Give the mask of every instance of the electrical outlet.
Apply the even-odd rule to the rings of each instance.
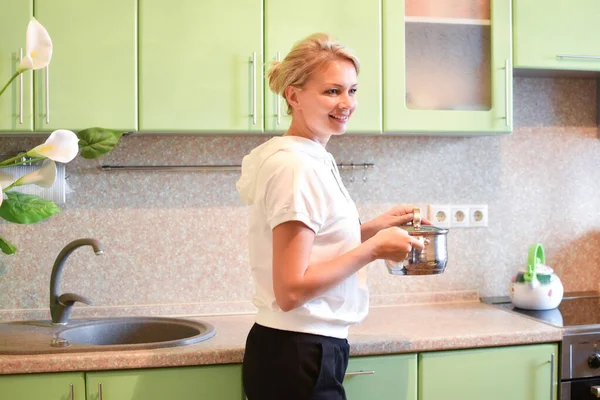
[[[428,218],[434,226],[442,228],[446,228],[450,227],[450,205],[428,205]]]
[[[469,205],[469,227],[488,227],[488,205]]]
[[[456,228],[457,227],[469,227],[470,221],[469,206],[465,205],[450,205],[450,227]]]

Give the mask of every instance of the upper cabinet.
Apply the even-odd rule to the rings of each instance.
[[[48,132],[60,128],[79,130],[93,126],[153,133],[281,133],[287,130],[290,120],[284,100],[270,91],[266,74],[273,61],[282,60],[297,41],[317,32],[328,33],[352,50],[360,60],[358,106],[348,125],[348,133],[463,134],[507,133],[512,131],[511,1],[502,0],[305,0],[301,7],[289,0],[245,0],[219,1],[174,0],[168,3],[160,0],[4,0],[0,6],[0,78],[6,82],[15,72],[24,46],[27,22],[33,15],[46,27],[53,41],[53,58],[48,68],[22,74],[0,98],[0,132]],[[517,5],[526,4],[528,11],[540,0],[515,1]],[[524,15],[522,20],[535,21],[534,15]],[[591,4],[595,0],[577,0]]]
[[[140,0],[139,4],[140,120],[140,132],[263,132],[263,126],[263,35],[263,9],[262,0],[213,1],[177,0],[166,3],[162,0]]]
[[[56,0],[50,1],[36,0],[34,4],[34,16],[48,30],[53,42],[53,57],[47,69],[34,71],[34,89],[35,131],[51,131],[59,128],[77,130],[97,126],[128,131],[137,131],[137,115],[136,0],[106,0],[100,1],[84,0]]]
[[[600,33],[600,2],[596,0],[574,0],[569,2],[558,0],[513,0],[514,36],[514,67],[528,69],[586,71],[600,71],[600,49],[597,38]]]
[[[358,106],[348,124],[348,132],[367,133],[382,133],[381,50],[381,0],[305,0],[300,8],[295,2],[276,0],[265,0],[265,74],[271,62],[283,59],[296,42],[316,32],[328,33],[350,49],[360,59],[360,67],[357,96]],[[285,101],[270,91],[266,77],[264,84],[265,100],[265,132],[286,132],[290,122]]]
[[[77,130],[98,126],[131,131],[137,130],[136,29],[136,0],[106,0],[101,2],[74,0],[35,1],[7,0],[0,7],[0,76],[3,85],[15,73],[21,57],[25,54],[25,34],[28,22],[33,15],[48,31],[53,43],[53,55],[49,67],[42,70],[23,72],[0,98],[0,131],[25,132],[29,131],[48,132],[59,128]]]
[[[512,131],[512,91],[511,6],[508,0],[459,0],[451,2],[444,0],[383,0],[383,73],[383,128],[385,133],[404,132],[424,133],[433,132],[464,133],[507,133]]]
[[[4,0],[0,6],[0,91],[16,72],[20,59],[25,53],[25,34],[27,25],[33,13],[33,6],[32,1],[18,0]],[[33,83],[32,73],[28,71],[17,78],[0,97],[0,131],[28,132],[33,130],[32,81]]]
[[[177,0],[166,6],[161,0],[141,0],[140,5],[140,130],[146,132],[285,132],[290,122],[284,100],[270,92],[266,75],[271,61],[282,60],[295,42],[315,32],[327,32],[344,43],[360,56],[361,64],[359,95],[360,106],[350,124],[350,131],[381,132],[381,77],[380,0],[333,0],[325,2],[318,0],[306,0],[300,8],[288,1],[259,0],[226,2],[210,1]],[[293,13],[288,12],[291,6],[295,8]]]

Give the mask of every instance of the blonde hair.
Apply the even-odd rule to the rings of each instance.
[[[358,75],[360,64],[358,59],[351,51],[328,35],[324,33],[315,33],[296,43],[282,62],[275,61],[267,74],[271,91],[285,98],[284,92],[288,86],[302,88],[312,73],[325,66],[328,62],[336,60],[346,60],[351,62],[354,66]],[[287,113],[291,115],[291,108],[286,98]]]

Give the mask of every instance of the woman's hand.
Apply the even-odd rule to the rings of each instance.
[[[402,206],[397,206],[379,216],[372,220],[361,225],[361,237],[363,242],[372,237],[381,230],[392,227],[406,226],[410,222],[412,222],[414,217],[413,213],[414,207],[409,205]],[[421,222],[424,225],[431,225],[430,221],[422,217]]]
[[[409,235],[407,231],[398,227],[391,227],[383,229],[376,233],[373,237],[369,239],[369,242],[373,242],[375,249],[375,257],[378,259],[386,259],[396,262],[400,262],[404,260],[413,247],[423,250],[424,246],[422,242],[418,239]]]

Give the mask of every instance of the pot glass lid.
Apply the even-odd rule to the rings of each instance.
[[[405,229],[409,234],[413,233],[418,234],[425,234],[423,235],[432,234],[430,235],[437,234],[443,234],[448,232],[448,229],[441,228],[430,225],[422,225],[418,228],[413,227],[415,226],[410,226],[402,227],[402,229]]]

